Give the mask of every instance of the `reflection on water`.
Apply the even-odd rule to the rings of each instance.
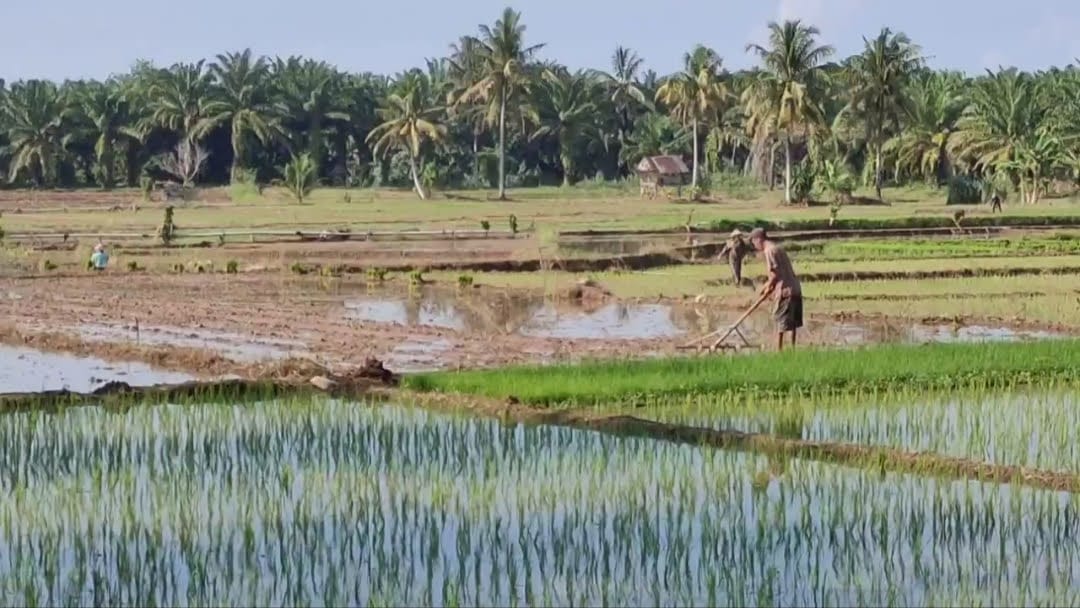
[[[156,370],[143,363],[111,363],[100,359],[40,352],[29,348],[0,346],[0,393],[25,392],[66,389],[77,392],[89,392],[109,381],[122,381],[132,386],[141,386],[171,383],[179,383],[193,380],[192,376],[186,374]]]

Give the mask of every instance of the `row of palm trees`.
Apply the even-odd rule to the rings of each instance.
[[[940,184],[958,174],[992,178],[1017,189],[1025,201],[1036,202],[1055,179],[1076,179],[1080,171],[1080,132],[1075,125],[1080,109],[1080,71],[1071,67],[1032,74],[1002,69],[976,78],[927,69],[919,47],[902,34],[885,29],[865,42],[863,52],[836,62],[833,48],[820,43],[818,29],[797,20],[770,24],[767,42],[746,47],[758,60],[757,68],[730,73],[714,50],[699,45],[685,56],[683,70],[660,78],[631,49],[616,48],[610,71],[572,70],[538,57],[543,45],[529,44],[520,13],[507,8],[496,22],[454,43],[448,56],[393,77],[345,73],[325,63],[305,58],[268,59],[245,51],[220,55],[214,60],[161,68],[143,63],[109,80],[53,83],[33,79],[0,87],[0,163],[13,185],[134,185],[174,174],[168,159],[182,150],[197,150],[206,167],[191,178],[212,183],[274,180],[289,159],[306,153],[320,178],[337,183],[410,185],[423,198],[433,186],[495,186],[503,198],[507,188],[559,179],[565,184],[588,178],[608,179],[626,175],[643,155],[680,154],[692,160],[692,185],[699,191],[723,175],[742,174],[772,185],[782,175],[786,201],[795,199],[808,174],[860,177],[880,194],[885,183],[917,180]]]

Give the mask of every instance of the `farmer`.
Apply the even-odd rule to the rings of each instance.
[[[742,285],[742,276],[741,272],[743,259],[750,252],[752,248],[742,237],[742,232],[736,228],[732,233],[722,249],[717,256],[717,260],[722,259],[726,256],[732,271],[735,285],[738,286]]]
[[[109,256],[105,249],[103,244],[99,242],[95,245],[93,253],[90,258],[90,264],[94,271],[103,272],[108,264]]]
[[[756,250],[762,253],[768,270],[768,279],[759,292],[761,299],[775,293],[774,317],[777,324],[777,348],[782,351],[784,344],[784,334],[791,331],[791,346],[795,347],[797,340],[797,330],[803,326],[803,302],[800,283],[794,271],[786,251],[774,242],[768,239],[765,230],[761,228],[755,228],[750,234],[750,242]]]
[[[1000,196],[996,191],[991,198],[992,212],[1002,212],[1002,201]]]

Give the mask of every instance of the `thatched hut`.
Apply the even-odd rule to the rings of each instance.
[[[678,187],[681,195],[681,186],[685,184],[686,176],[690,174],[690,170],[681,157],[673,155],[643,157],[634,169],[640,180],[640,195],[652,198],[656,196],[662,186],[674,185]]]

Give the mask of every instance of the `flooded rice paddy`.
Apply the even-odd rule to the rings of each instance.
[[[1080,398],[1072,391],[1033,392],[996,394],[961,394],[944,397],[930,395],[914,398],[843,397],[835,402],[789,405],[780,404],[757,407],[691,406],[654,409],[641,416],[663,421],[702,427],[777,434],[800,439],[882,446],[908,451],[922,451],[992,463],[1067,472],[1080,470],[1080,448],[1074,434],[1080,426]]]
[[[586,307],[535,297],[505,295],[482,298],[430,290],[405,296],[368,295],[348,298],[344,302],[344,317],[356,321],[412,327],[438,328],[457,332],[511,334],[537,338],[635,340],[689,337],[726,327],[739,316],[739,311],[720,310],[704,305],[612,302]],[[852,345],[900,342],[912,343],[1033,340],[1061,337],[1058,333],[976,325],[961,326],[873,321],[858,322],[809,319],[802,335],[819,344]],[[771,339],[774,324],[766,313],[747,318],[742,327],[748,338]]]
[[[29,392],[66,389],[77,392],[89,392],[110,381],[121,381],[133,386],[186,382],[195,379],[186,374],[157,370],[143,363],[112,363],[100,359],[48,353],[22,347],[0,346],[0,393]]]
[[[1080,578],[1080,504],[1068,495],[1020,488],[866,472],[799,460],[773,461],[757,456],[552,427],[505,426],[499,422],[326,400],[301,400],[244,406],[186,405],[135,408],[118,414],[85,407],[58,414],[28,413],[0,416],[0,482],[7,497],[0,505],[0,603],[27,605],[608,605],[758,605],[1075,604]]]

